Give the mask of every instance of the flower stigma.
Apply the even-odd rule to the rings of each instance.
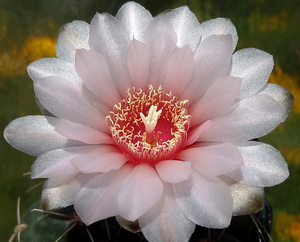
[[[146,142],[150,144],[150,145],[153,144],[154,141],[153,132],[157,124],[158,118],[159,118],[162,111],[163,110],[155,111],[157,110],[157,106],[152,105],[149,110],[148,113],[149,114],[145,117],[143,113],[140,113],[140,115],[145,126],[146,132]]]
[[[132,88],[127,90],[126,98],[122,99],[119,103],[114,105],[113,109],[107,117],[109,121],[109,126],[114,140],[124,154],[130,158],[129,161],[135,165],[143,163],[149,164],[153,166],[163,160],[172,159],[176,153],[182,148],[182,144],[186,139],[189,120],[190,116],[187,111],[187,106],[188,100],[178,100],[171,92],[167,93],[163,91],[162,86],[156,89],[150,84],[146,93],[141,89]]]

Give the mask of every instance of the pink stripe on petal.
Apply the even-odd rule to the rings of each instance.
[[[109,103],[111,104],[106,103],[102,100],[100,99],[91,92],[85,85],[81,85],[81,92],[84,98],[97,110],[103,115],[106,117],[108,115],[112,108],[113,104]]]
[[[58,77],[47,77],[34,82],[35,92],[39,100],[44,107],[56,116],[63,119],[67,119],[75,123],[80,123],[95,129],[108,132],[107,124],[105,126],[105,117],[92,106],[87,101],[82,95],[79,88],[75,87],[72,83],[62,78]]]
[[[127,55],[128,66],[133,84],[136,88],[141,88],[145,90],[148,86],[147,82],[149,73],[149,64],[150,52],[147,46],[143,43],[134,39],[133,39],[130,44],[128,50],[128,57]]]
[[[189,46],[186,46],[179,49],[175,49],[171,55],[166,68],[166,73],[164,79],[162,83],[162,87],[163,87],[165,92],[172,92],[173,95],[179,97],[189,81],[192,76],[195,67],[194,54]]]
[[[228,143],[222,143],[224,144],[219,144],[208,146],[200,146],[196,147],[188,148],[180,152],[177,157],[182,160],[187,161],[191,161],[194,168],[199,172],[207,174],[213,176],[218,176],[226,173],[232,171],[236,170],[243,165],[243,159],[236,145]]]
[[[97,221],[113,216],[118,215],[118,203],[117,203],[121,185],[131,171],[133,166],[126,164],[118,170],[107,173],[103,173],[96,176],[86,183],[84,185],[75,198],[74,207],[77,213],[85,224],[89,225]]]
[[[191,162],[187,161],[170,160],[166,160],[160,162],[155,165],[156,170],[160,177],[164,182],[171,183],[177,183],[185,180],[189,178],[191,170]]]
[[[170,184],[164,184],[164,192],[160,200],[151,208],[144,214],[138,220],[144,236],[145,236],[148,241],[164,241],[181,242],[185,242],[189,241],[189,239],[195,228],[195,224],[186,217],[178,206],[175,199],[172,187]]]
[[[284,120],[286,112],[274,99],[266,95],[262,94],[253,96],[247,99],[242,100],[234,105],[225,112],[211,119],[212,122],[210,127],[203,132],[197,141],[227,141],[231,142],[236,141],[246,141],[263,136],[268,133]]]
[[[68,138],[81,141],[87,144],[114,144],[113,140],[112,140],[111,136],[108,135],[102,132],[81,124],[71,122],[71,121],[65,119],[61,119],[55,127],[55,131],[56,131],[60,134]]]
[[[197,171],[193,170],[191,174],[191,178],[185,181],[172,185],[177,203],[184,215],[188,217],[190,220],[199,225],[210,228],[224,228],[229,226],[231,220],[233,209],[233,200],[231,196],[231,192],[230,187],[223,182],[218,177],[213,177],[198,173]]]
[[[132,85],[127,65],[126,59],[128,47],[130,42],[130,38],[129,33],[126,28],[124,24],[118,19],[106,13],[102,14],[97,13],[91,22],[90,27],[90,33],[89,44],[91,49],[99,52],[103,54],[107,60],[111,75],[113,80],[116,84],[117,89],[121,95],[125,95],[128,88],[130,88]]]
[[[194,75],[189,82],[185,90],[181,96],[185,99],[190,100],[190,104],[201,97],[211,86],[214,82],[217,77],[221,76],[225,76],[229,74],[231,62],[232,54],[232,39],[231,35],[211,35],[201,42],[195,51],[194,57],[195,59],[195,71]]]
[[[145,34],[145,39],[144,41],[148,47],[150,51],[150,64],[148,84],[152,84],[156,89],[160,85],[164,77],[165,71],[169,57],[176,47],[177,37],[175,32],[171,25],[165,18],[162,14],[153,19],[148,28]]]
[[[130,221],[134,221],[142,215],[158,201],[162,195],[163,191],[163,184],[155,170],[150,166],[146,164],[141,164],[134,167],[132,171],[124,181],[121,187],[119,196],[118,197],[118,202],[119,214],[124,218]]]
[[[101,53],[91,50],[87,50],[81,49],[76,51],[75,60],[75,67],[77,72],[83,81],[84,85],[97,97],[101,100],[108,104],[112,106],[117,103],[122,99],[119,93],[115,84],[112,79],[105,57]]]
[[[207,121],[197,127],[195,127],[191,128],[188,132],[188,138],[185,142],[185,145],[183,146],[187,146],[192,144],[197,141],[203,132],[211,126],[211,120],[207,120]]]
[[[213,84],[199,101],[194,103],[189,109],[189,113],[191,117],[190,125],[192,126],[214,117],[227,109],[238,100],[239,97],[242,80],[239,78],[227,76],[217,78]]]
[[[96,173],[94,172],[105,173],[110,172],[110,171],[119,169],[124,164],[128,161],[128,157],[116,151],[110,152],[105,152],[101,150],[98,154],[89,155],[85,155],[79,156],[71,160],[71,164],[81,172],[84,173]]]

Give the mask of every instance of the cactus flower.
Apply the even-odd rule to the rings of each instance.
[[[108,217],[117,216],[122,226],[126,227],[127,222],[136,222],[148,241],[188,241],[196,225],[212,228],[226,228],[230,223],[232,216],[248,214],[260,210],[264,200],[263,188],[281,183],[289,174],[286,162],[279,152],[271,146],[254,140],[267,134],[287,118],[293,99],[292,95],[281,86],[266,83],[273,68],[273,58],[269,53],[253,48],[242,49],[234,52],[238,39],[235,26],[227,19],[219,18],[200,23],[188,7],[180,7],[154,17],[142,6],[132,1],[122,6],[115,17],[106,13],[95,15],[90,24],[83,21],[74,21],[63,26],[59,33],[56,50],[57,58],[43,58],[29,65],[28,72],[33,81],[36,96],[43,115],[21,117],[11,122],[4,131],[5,138],[14,148],[38,157],[32,166],[31,178],[48,178],[42,191],[42,205],[44,209],[55,209],[72,205],[83,222],[88,225]]]

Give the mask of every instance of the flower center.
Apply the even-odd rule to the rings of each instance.
[[[128,90],[126,98],[114,106],[113,111],[106,117],[110,122],[109,124],[113,139],[123,152],[130,158],[130,162],[136,165],[142,163],[147,163],[153,166],[160,161],[173,158],[176,152],[180,149],[183,142],[186,138],[189,118],[186,108],[188,100],[179,100],[171,93],[165,93],[160,86],[156,91],[150,84],[146,93],[140,89],[132,88]]]

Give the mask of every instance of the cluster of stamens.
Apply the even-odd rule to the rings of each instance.
[[[109,124],[113,139],[120,148],[124,154],[128,156],[130,161],[134,164],[146,163],[153,165],[162,160],[171,159],[181,146],[182,142],[186,139],[186,133],[189,117],[186,107],[188,100],[179,100],[171,93],[165,93],[160,86],[156,91],[150,84],[146,93],[140,89],[131,88],[127,92],[127,97],[117,104],[107,117],[110,122]]]

